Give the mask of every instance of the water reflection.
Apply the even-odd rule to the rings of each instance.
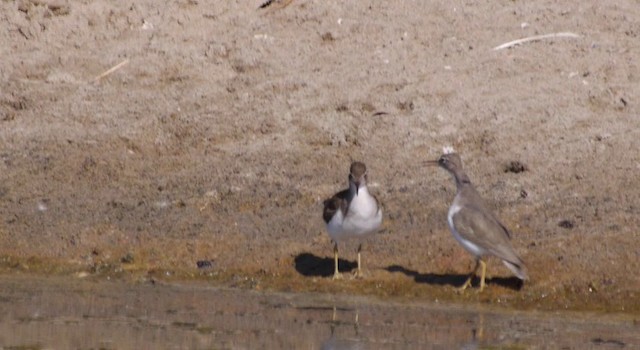
[[[603,316],[500,312],[487,308],[482,309],[434,304],[402,304],[376,301],[365,298],[319,294],[274,294],[214,288],[209,286],[145,284],[85,281],[75,279],[25,278],[0,276],[0,348],[106,348],[129,349],[151,348],[192,349],[284,349],[397,349],[416,348],[469,349],[492,347],[523,348],[640,348],[640,326],[632,320]]]
[[[358,310],[353,311],[355,318],[352,322],[341,322],[338,318],[338,308],[334,306],[333,309],[332,318],[330,324],[330,337],[322,343],[320,349],[325,350],[358,350],[366,348],[359,336],[358,331]],[[347,332],[346,332],[341,328],[346,328]]]
[[[478,313],[476,322],[471,329],[471,338],[469,342],[461,344],[460,349],[467,350],[473,350],[480,349],[483,342],[484,326],[484,313]]]

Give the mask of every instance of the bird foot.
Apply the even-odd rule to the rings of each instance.
[[[332,277],[332,280],[339,280],[343,279],[343,275],[341,273],[337,272],[335,272]]]
[[[455,292],[458,294],[464,294],[465,291],[467,287],[463,286],[459,287],[457,287],[455,288]]]
[[[456,288],[456,292],[459,294],[463,294],[466,289],[470,286],[471,286],[471,283],[466,283],[461,286]],[[485,285],[483,284],[482,284],[474,291],[479,294],[480,293],[485,289]]]
[[[469,277],[462,286],[456,288],[456,292],[460,294],[464,292],[470,285],[471,287],[472,277]]]

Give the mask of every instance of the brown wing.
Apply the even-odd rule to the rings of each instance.
[[[514,251],[510,242],[510,233],[491,213],[476,207],[465,205],[452,218],[453,224],[457,232],[464,239],[469,241],[496,256],[502,259],[517,265],[523,264],[521,260]]]
[[[338,210],[342,210],[344,216],[348,215],[347,214],[348,208],[348,203],[349,190],[344,190],[337,193],[332,197],[324,201],[323,216],[325,223],[329,223],[335,214]]]

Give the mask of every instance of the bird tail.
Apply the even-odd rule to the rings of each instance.
[[[516,263],[511,262],[506,260],[503,260],[503,262],[519,279],[523,280],[527,280],[528,278],[526,268],[523,262],[519,261]]]

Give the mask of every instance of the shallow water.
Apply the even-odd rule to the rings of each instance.
[[[117,349],[400,349],[414,348],[469,349],[492,347],[505,348],[537,348],[596,349],[640,348],[640,323],[627,316],[533,313],[494,311],[489,307],[467,308],[437,304],[384,302],[362,297],[338,296],[322,294],[285,294],[223,289],[199,285],[175,285],[94,281],[66,278],[47,278],[0,276],[0,345],[4,348],[39,349],[67,349],[90,348]]]

